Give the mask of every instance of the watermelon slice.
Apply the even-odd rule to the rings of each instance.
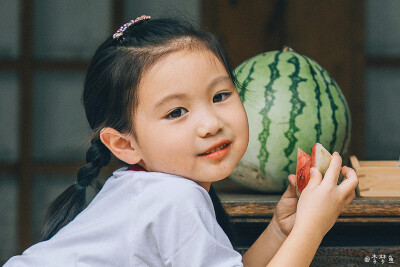
[[[320,143],[315,143],[312,149],[311,157],[299,148],[298,149],[297,157],[296,180],[296,195],[299,197],[301,193],[304,189],[308,183],[310,179],[310,171],[311,167],[316,167],[321,173],[324,177],[324,175],[329,166],[332,156]]]
[[[317,168],[321,173],[323,175],[324,175],[329,166],[332,156],[320,143],[315,143],[312,149],[312,153],[311,158],[312,162],[312,166]]]
[[[299,148],[298,149],[297,157],[296,178],[296,195],[299,197],[301,193],[308,183],[310,178],[311,158],[309,155],[304,152]]]

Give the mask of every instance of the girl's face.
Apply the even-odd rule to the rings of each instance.
[[[245,152],[248,142],[248,123],[245,111],[237,91],[224,66],[215,55],[208,51],[200,50],[198,51],[185,51],[172,53],[159,61],[148,70],[140,81],[138,94],[139,102],[135,112],[133,126],[136,130],[137,138],[135,142],[142,159],[139,164],[149,171],[163,172],[183,176],[196,182],[208,190],[210,183],[227,177],[233,170]]]

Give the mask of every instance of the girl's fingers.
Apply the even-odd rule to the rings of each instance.
[[[314,187],[318,186],[321,182],[323,178],[321,173],[319,172],[317,168],[313,167],[310,170],[310,179],[306,187],[314,188]]]
[[[344,195],[348,195],[352,193],[354,191],[358,184],[358,178],[356,173],[353,169],[346,166],[345,165],[342,169],[342,173],[345,177],[347,179],[344,179],[340,185],[338,187],[343,193]]]
[[[340,172],[342,161],[342,159],[339,154],[340,153],[334,152],[329,166],[325,174],[323,181],[323,183],[335,184],[336,185],[338,181],[338,179]]]
[[[356,195],[354,190],[352,193],[345,198],[345,205],[347,205],[351,203],[354,199],[355,199]]]
[[[288,177],[291,187],[292,185],[295,189],[296,183],[296,175],[292,174],[291,173]]]
[[[289,182],[290,183],[287,189],[282,196],[283,197],[296,197],[296,193],[295,182],[296,176],[292,174],[288,176]]]

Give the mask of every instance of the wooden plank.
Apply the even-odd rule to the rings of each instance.
[[[397,167],[398,161],[360,161],[360,167]]]
[[[21,25],[23,25],[20,30],[21,50],[20,52],[21,56],[20,81],[19,123],[19,156],[18,177],[19,179],[18,188],[18,250],[21,252],[32,244],[32,231],[31,227],[32,223],[32,208],[31,204],[32,192],[32,117],[32,79],[33,73],[32,68],[33,48],[33,38],[32,34],[33,30],[33,5],[32,0],[25,0],[20,2],[21,12]]]
[[[85,61],[67,61],[41,60],[37,60],[34,64],[33,68],[44,69],[70,69],[72,70],[77,69],[79,70],[87,68],[89,62]],[[396,57],[366,57],[366,66],[379,67],[400,67],[400,58]],[[0,70],[15,70],[21,67],[21,62],[18,60],[14,60],[0,59]],[[115,21],[117,21],[113,23],[113,28],[118,28],[123,22],[122,18],[117,19],[118,16],[116,12],[113,16]],[[283,45],[276,45],[276,48],[271,49],[280,49]],[[120,2],[120,0],[116,0],[116,2]],[[243,60],[246,58],[244,56]]]
[[[385,221],[396,222],[400,221],[400,197],[357,197],[350,205],[346,206],[339,217],[339,221],[346,222],[381,222]],[[279,195],[264,195],[230,194],[225,193],[219,194],[222,203],[230,216],[244,218],[272,218],[276,206],[281,196]]]
[[[44,163],[34,163],[33,166],[33,172],[36,174],[64,174],[68,175],[73,174],[77,174],[78,170],[86,163],[82,162],[60,163],[55,163],[48,162]],[[118,162],[114,160],[112,160],[109,165],[106,166],[101,169],[101,172],[111,174],[115,170],[123,166],[123,165]]]
[[[400,247],[396,246],[379,246],[374,248],[368,247],[320,247],[317,252],[310,266],[368,266],[375,265],[371,256],[376,255],[376,264],[382,265],[397,266],[399,265],[400,255]],[[385,258],[383,264],[380,258],[380,255],[385,255]],[[369,256],[369,262],[366,262],[366,257]],[[389,263],[389,256],[391,256],[391,262],[393,263]]]
[[[356,217],[354,216],[365,217],[396,217],[400,216],[400,198],[398,197],[356,197],[351,204],[345,207],[341,215],[342,216],[351,216]]]
[[[333,266],[369,266],[378,265],[399,266],[400,258],[400,247],[396,246],[380,246],[378,247],[319,247],[313,260],[310,266],[322,266],[326,267]],[[237,247],[236,250],[243,254],[247,251],[248,247]],[[374,264],[372,256],[376,254],[376,263]],[[383,259],[383,255],[385,255],[385,259]],[[382,264],[382,258],[384,261]],[[366,259],[367,255],[369,258]]]
[[[89,64],[89,61],[75,61],[53,60],[37,60],[31,59],[29,63],[30,68],[36,69],[51,70],[57,69],[62,70],[86,70]],[[12,61],[14,60],[0,60],[0,70],[20,70],[24,68],[25,62],[18,60]]]
[[[69,163],[36,163],[32,162],[32,169],[33,173],[38,174],[64,174],[68,175],[72,174],[76,174],[78,171],[84,164],[83,162]],[[0,162],[0,174],[14,174],[20,172],[20,168],[21,168],[19,164],[5,163]],[[112,162],[107,167],[102,168],[101,172],[107,173],[111,174],[115,170],[123,166],[117,162]]]
[[[113,0],[112,3],[112,25],[110,25],[111,29],[111,32],[114,32],[118,30],[124,23],[123,12],[124,14],[124,7],[123,0]]]
[[[50,70],[86,70],[89,64],[89,61],[73,61],[53,60],[36,60],[32,62],[33,69]]]
[[[337,219],[336,224],[341,224],[339,223],[350,225],[363,223],[361,224],[367,224],[374,225],[378,223],[388,223],[399,224],[400,222],[400,217],[342,217],[342,215]],[[231,217],[231,222],[236,223],[268,223],[272,220],[273,212],[268,215],[268,217],[264,216],[265,217]]]
[[[0,69],[1,71],[8,70],[18,70],[16,69],[20,68],[21,64],[19,60],[14,60],[0,59]]]
[[[55,163],[38,163],[34,164],[33,169],[34,173],[37,174],[65,174],[67,175],[72,174],[76,174],[80,168],[84,165],[84,163],[78,162],[76,163],[61,163],[63,164]]]
[[[359,183],[358,187],[357,194],[361,196],[376,197],[380,196],[383,197],[400,197],[400,169],[397,165],[398,161],[358,161],[357,157],[351,155],[350,159],[352,166],[356,171],[359,178]]]
[[[400,217],[370,217],[366,218],[362,217],[346,218],[339,217],[337,221],[339,223],[344,223],[351,224],[356,223],[369,224],[374,225],[378,223],[384,223],[399,224],[400,222]]]
[[[400,58],[397,56],[393,57],[367,57],[366,62],[367,66],[376,67],[400,67]]]
[[[366,167],[372,168],[375,167],[397,167],[398,161],[395,160],[391,161],[384,160],[374,161],[359,161],[357,157],[353,155],[354,156],[350,156],[350,160],[353,168],[356,170],[362,167],[362,169],[366,169]]]
[[[4,163],[0,162],[0,174],[14,174],[18,172],[17,165],[17,164],[8,163]]]

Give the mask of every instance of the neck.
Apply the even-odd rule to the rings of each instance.
[[[195,182],[202,187],[208,192],[209,192],[211,184],[211,182]]]

